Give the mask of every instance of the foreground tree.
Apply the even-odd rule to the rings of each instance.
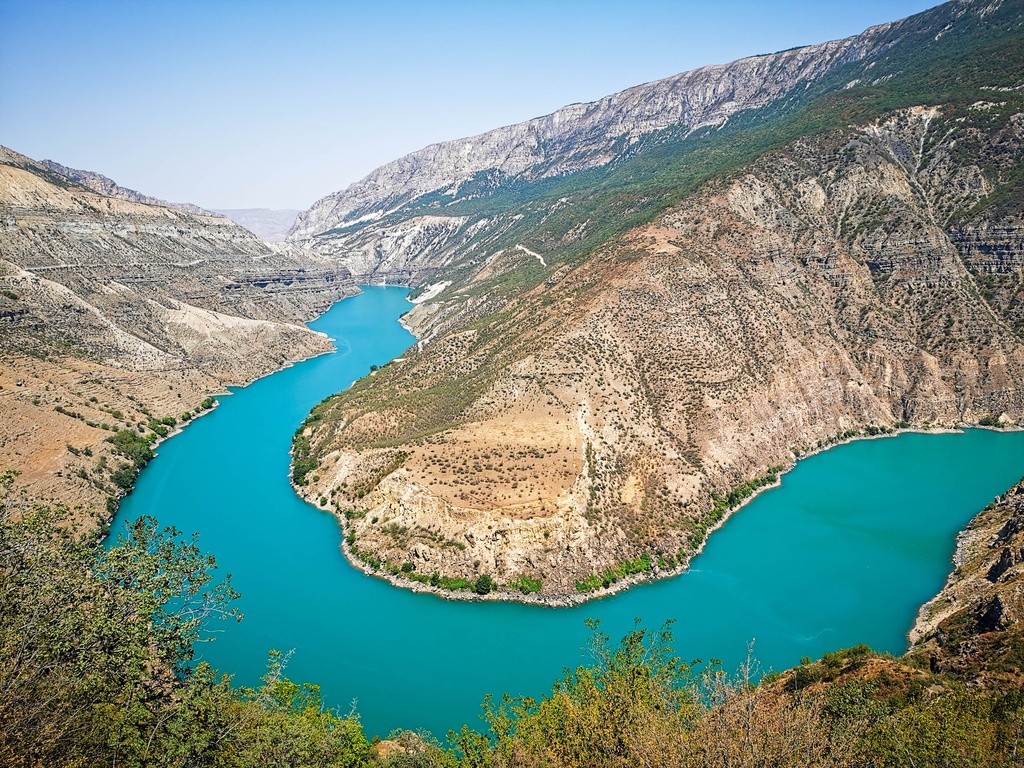
[[[209,623],[217,618],[239,619],[229,578],[214,581],[215,560],[172,528],[160,530],[153,518],[140,518],[108,549],[95,539],[78,535],[65,508],[25,504],[12,497],[13,472],[0,474],[0,765],[11,766],[248,766],[263,765],[354,766],[364,764],[370,752],[357,718],[341,716],[323,706],[317,686],[297,685],[284,677],[285,658],[274,653],[262,687],[236,689],[204,664],[191,666],[194,644],[208,638]]]
[[[465,765],[480,766],[546,765],[563,766],[597,766],[670,765],[669,756],[681,754],[690,724],[701,709],[692,694],[691,666],[673,654],[670,622],[654,633],[638,626],[615,645],[594,620],[586,622],[593,632],[588,648],[594,664],[577,668],[555,683],[551,695],[536,701],[530,697],[486,699],[484,716],[491,732],[487,737],[464,728],[454,737]]]

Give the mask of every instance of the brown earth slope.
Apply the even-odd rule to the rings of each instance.
[[[329,340],[300,325],[354,290],[344,269],[319,261],[296,248],[273,250],[249,232],[220,217],[195,215],[172,208],[104,196],[22,155],[0,147],[0,468],[16,468],[31,495],[104,510],[105,497],[121,493],[109,480],[118,459],[105,439],[116,429],[146,430],[148,421],[195,411],[206,396],[273,371],[288,361],[328,351]]]
[[[542,580],[541,599],[570,600],[628,574],[670,572],[700,546],[709,527],[778,466],[847,434],[993,420],[1018,424],[1024,417],[1024,347],[1021,342],[1021,211],[1014,204],[986,205],[1021,166],[1024,114],[995,100],[963,108],[910,108],[862,125],[801,139],[730,176],[707,184],[667,212],[582,262],[560,264],[558,251],[500,250],[482,261],[472,280],[418,306],[406,319],[428,343],[315,410],[296,446],[308,498],[326,501],[346,519],[349,550],[386,575],[440,576],[471,581],[485,573],[504,586]],[[544,258],[545,279],[509,300],[473,286],[536,265]]]

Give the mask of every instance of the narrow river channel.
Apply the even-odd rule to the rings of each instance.
[[[351,567],[340,554],[340,528],[333,517],[297,499],[288,482],[290,437],[315,403],[399,354],[415,340],[397,321],[409,307],[405,289],[374,287],[338,304],[310,325],[336,339],[338,351],[282,370],[220,399],[220,406],[165,443],[119,511],[118,523],[148,514],[187,533],[199,532],[201,547],[216,556],[222,573],[231,573],[245,618],[241,624],[214,625],[216,641],[198,646],[197,654],[242,684],[258,684],[270,649],[294,650],[286,673],[294,680],[320,683],[327,704],[346,712],[354,702],[369,735],[386,735],[393,728],[427,728],[439,737],[466,722],[475,727],[485,693],[543,694],[564,668],[584,662],[585,618],[598,617],[612,638],[626,633],[637,616],[652,629],[673,618],[677,650],[687,659],[719,657],[730,670],[744,658],[749,642],[764,669],[784,669],[806,657],[864,642],[879,650],[902,654],[917,608],[940,588],[948,572],[956,534],[977,511],[1024,475],[1024,434],[974,430],[959,434],[910,434],[843,445],[806,460],[717,531],[688,573],[574,608],[553,609],[512,604],[455,602],[394,588]]]

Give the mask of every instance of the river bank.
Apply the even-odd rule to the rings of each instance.
[[[553,608],[573,607],[614,596],[636,586],[676,577],[689,571],[695,559],[703,553],[712,536],[739,512],[759,498],[764,492],[780,487],[784,476],[797,467],[800,462],[827,451],[856,442],[897,437],[906,434],[936,435],[943,434],[962,434],[965,429],[984,429],[1000,432],[1022,431],[1020,427],[996,427],[974,424],[955,425],[925,425],[894,428],[887,427],[885,432],[870,434],[866,425],[855,435],[843,434],[796,456],[779,470],[775,480],[759,487],[737,505],[726,510],[725,514],[707,530],[707,534],[696,549],[674,568],[662,568],[654,560],[651,570],[622,577],[608,586],[586,592],[566,593],[525,593],[520,590],[499,587],[485,594],[479,594],[471,589],[454,590],[438,587],[368,563],[355,552],[347,537],[351,533],[344,514],[318,504],[315,492],[291,483],[295,493],[306,502],[336,519],[342,531],[341,551],[348,564],[370,577],[379,579],[395,587],[416,593],[433,595],[448,600],[471,602],[509,602]]]

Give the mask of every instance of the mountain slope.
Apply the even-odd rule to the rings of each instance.
[[[329,341],[299,324],[355,290],[345,271],[292,247],[274,250],[225,218],[191,214],[149,202],[102,195],[52,168],[6,149],[0,149],[0,387],[4,418],[0,427],[0,466],[19,469],[37,493],[95,505],[116,490],[108,478],[117,465],[104,441],[112,428],[133,428],[155,417],[178,418],[227,384],[242,383],[278,368],[287,361],[328,351]],[[96,458],[85,462],[80,454],[87,447]]]
[[[730,128],[656,146],[597,175],[589,171],[561,180],[556,201],[534,195],[535,208],[503,189],[490,194],[487,213],[461,208],[462,221],[442,215],[377,222],[321,239],[375,237],[385,265],[397,254],[408,265],[443,254],[448,266],[428,273],[447,287],[406,317],[423,339],[417,350],[316,409],[296,440],[296,479],[346,518],[349,553],[382,574],[463,586],[488,573],[505,587],[540,588],[542,599],[572,600],[623,579],[673,571],[691,555],[727,511],[797,456],[858,432],[1023,418],[1021,165],[1024,122],[1021,3],[957,3],[885,28],[899,39],[867,65],[900,73],[863,87],[842,78],[814,82],[818,93],[798,107],[734,119]],[[947,41],[941,49],[920,49],[921,39]]]
[[[378,219],[428,193],[441,191],[450,205],[480,190],[459,190],[469,182],[486,176],[485,186],[497,186],[514,177],[537,179],[562,176],[615,162],[650,135],[675,127],[689,134],[705,126],[722,126],[737,112],[763,107],[843,64],[858,61],[889,46],[899,34],[894,23],[876,26],[856,37],[739,60],[730,64],[708,66],[633,88],[589,104],[572,104],[549,115],[498,129],[479,136],[432,145],[379,168],[344,191],[325,197],[297,219],[291,237],[304,238],[358,222]]]
[[[51,160],[41,160],[41,165],[77,184],[105,196],[134,202],[171,208],[191,214],[202,216],[216,216],[217,214],[190,203],[173,203],[146,195],[131,189],[122,187],[111,179],[101,174],[95,172],[70,168]]]
[[[816,117],[820,129],[879,107],[870,101],[909,89],[915,93],[905,106],[935,97],[947,101],[950,88],[935,77],[925,85],[912,80],[937,60],[954,67],[967,52],[999,62],[1012,73],[1021,56],[1012,46],[1018,3],[951,2],[904,21],[881,25],[852,38],[704,68],[644,85],[587,105],[573,105],[548,116],[473,137],[431,146],[386,165],[347,189],[324,198],[299,217],[290,238],[344,262],[355,274],[385,273],[390,280],[424,281],[438,268],[460,263],[472,270],[471,257],[518,245],[521,238],[545,236],[585,252],[655,212],[669,203],[673,191],[728,170],[805,133]],[[711,156],[689,164],[675,184],[643,184],[655,176],[662,182],[681,170],[661,167],[693,152]],[[960,82],[975,74],[961,66],[950,71],[950,80]],[[722,139],[743,136],[733,147]],[[573,215],[586,207],[588,216]]]
[[[1024,613],[1024,482],[1017,484],[979,513],[959,536],[954,561],[956,567],[941,592],[921,608],[914,629],[910,632],[911,655],[926,660],[930,668],[988,688],[1020,689],[1024,667],[1024,642],[1020,636],[1020,623]]]

